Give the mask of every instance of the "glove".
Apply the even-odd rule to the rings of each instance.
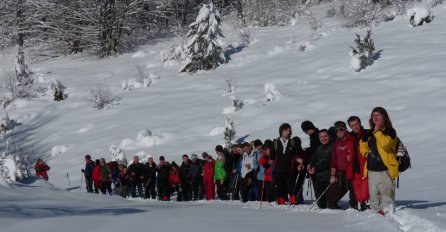
[[[82,171],[80,172],[85,173],[85,170],[83,169],[80,170]]]

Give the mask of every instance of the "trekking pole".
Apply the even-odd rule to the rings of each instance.
[[[264,193],[265,182],[265,178],[264,176],[263,180],[261,192],[261,197],[260,202],[261,200],[260,205],[260,211],[262,208]]]
[[[312,185],[313,187],[313,182],[311,178],[311,175],[309,179],[310,193],[311,201],[313,201],[313,188]]]
[[[297,174],[296,179],[293,189],[291,193],[291,195],[294,195],[295,189],[297,185],[300,175],[300,173],[298,173],[298,176]],[[289,209],[291,206],[291,200],[289,203]],[[293,204],[296,205],[296,202]],[[298,195],[297,196],[298,198]],[[297,199],[296,200],[297,202]]]
[[[81,179],[80,190],[82,193],[83,185],[83,178],[81,174]]]
[[[333,184],[329,184],[329,185],[319,197],[313,204],[310,208],[309,211],[311,211],[318,202],[325,194],[332,185]]]
[[[69,188],[71,188],[71,183],[69,178],[69,174],[67,173],[66,172],[67,181],[68,179]]]

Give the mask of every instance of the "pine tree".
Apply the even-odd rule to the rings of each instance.
[[[190,25],[190,29],[186,37],[188,38],[186,53],[187,58],[186,63],[180,70],[180,72],[184,72],[193,73],[199,70],[208,70],[217,68],[220,64],[226,61],[219,36],[224,37],[220,28],[220,15],[218,9],[211,3],[209,4],[204,4],[199,13],[195,22]]]
[[[357,68],[356,66],[355,68],[358,73],[361,69],[365,69],[365,67],[371,65],[373,62],[373,58],[375,47],[374,48],[374,43],[371,37],[371,30],[368,30],[366,36],[363,40],[359,34],[356,34],[356,38],[355,41],[356,47],[351,47],[352,49],[353,58],[355,59],[359,59],[359,63]]]
[[[226,119],[224,131],[224,137],[226,149],[227,147],[229,150],[232,145],[232,141],[234,140],[236,133],[234,127],[233,121],[231,117],[229,115]]]

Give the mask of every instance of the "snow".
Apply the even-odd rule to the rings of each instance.
[[[430,15],[430,14],[429,10],[424,7],[420,6],[418,6],[412,8],[407,11],[407,17],[410,18],[413,16],[414,16],[414,24],[417,25],[420,23],[423,18],[425,18]]]
[[[446,128],[446,96],[445,67],[446,47],[446,7],[440,6],[431,10],[437,18],[431,23],[419,28],[408,27],[406,18],[382,24],[372,30],[378,56],[373,65],[357,74],[350,66],[349,46],[353,43],[355,33],[364,34],[365,30],[321,27],[327,35],[311,43],[313,48],[300,53],[293,43],[287,47],[287,41],[309,41],[313,33],[302,19],[292,27],[250,28],[256,36],[257,42],[231,55],[231,59],[217,69],[184,76],[176,72],[183,65],[177,62],[163,63],[156,54],[138,58],[128,54],[101,60],[84,55],[68,56],[27,64],[34,70],[48,70],[43,77],[47,80],[60,80],[70,91],[70,98],[57,103],[43,98],[17,101],[6,109],[10,117],[19,122],[14,131],[22,136],[24,145],[32,150],[32,161],[42,157],[51,166],[48,182],[39,179],[29,180],[25,183],[0,182],[0,223],[2,232],[22,232],[41,228],[45,231],[108,231],[149,229],[155,231],[177,231],[180,227],[192,231],[267,231],[271,230],[292,231],[404,231],[409,232],[446,231],[446,213],[444,171],[446,149],[442,137]],[[317,209],[310,211],[311,197],[305,195],[307,205],[291,208],[265,204],[260,211],[258,202],[243,204],[239,202],[192,202],[188,203],[160,202],[139,199],[131,200],[85,193],[81,180],[85,154],[91,154],[94,159],[104,157],[108,161],[112,160],[111,149],[119,159],[125,154],[151,154],[156,161],[162,154],[169,161],[179,162],[182,154],[207,152],[215,157],[213,150],[216,144],[224,144],[223,135],[217,133],[225,124],[226,114],[231,114],[237,134],[235,140],[243,139],[247,141],[278,137],[277,129],[282,122],[289,122],[293,128],[293,134],[302,137],[304,146],[308,146],[308,138],[300,129],[300,122],[311,119],[318,128],[327,128],[338,120],[345,120],[351,115],[358,115],[366,128],[370,112],[377,105],[387,109],[398,134],[407,147],[412,159],[412,168],[402,174],[396,196],[398,208],[395,215],[383,218],[371,212],[321,210]],[[262,102],[265,98],[265,83],[272,83],[281,92],[281,99],[273,104],[252,104],[235,114],[229,97],[222,95],[222,83],[229,78],[237,82],[237,95]],[[92,110],[84,98],[92,84],[105,78],[122,98],[118,106],[105,110]],[[135,64],[152,64],[147,71],[161,76],[156,85],[134,91],[124,91],[120,86],[134,71]],[[5,52],[0,55],[0,70],[12,70],[15,53]],[[238,32],[229,25],[225,25],[225,44],[239,42]],[[145,46],[141,51],[160,51],[169,46],[170,40]],[[268,57],[268,51],[275,51],[276,47],[285,49]],[[57,146],[60,151],[68,149],[53,156],[52,151]],[[72,187],[67,183],[68,172]]]

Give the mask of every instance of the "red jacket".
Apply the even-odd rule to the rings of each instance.
[[[99,165],[95,166],[95,167],[93,171],[92,178],[95,183],[99,186],[101,184],[102,180],[102,175],[100,169],[100,165]]]
[[[264,180],[267,181],[271,182],[272,180],[272,169],[273,165],[266,165],[267,168],[265,168],[264,177]],[[259,160],[259,165],[266,167],[265,166],[265,164],[267,164],[269,160],[266,156],[266,152],[264,151],[263,151],[260,159]]]
[[[347,178],[349,179],[353,179],[353,167],[352,165],[353,161],[354,149],[353,144],[354,140],[348,133],[343,139],[337,138],[333,146],[333,150],[331,164],[331,168],[335,168],[338,172],[342,172],[347,174]],[[350,160],[348,161],[346,156],[350,156]]]
[[[41,163],[43,164],[36,163],[34,167],[36,171],[36,175],[37,177],[41,177],[46,180],[48,180],[48,176],[47,171],[51,169],[50,168],[46,163]]]
[[[175,168],[174,165],[169,172],[169,181],[170,185],[180,185],[181,182],[180,181],[179,171],[176,166]]]
[[[213,182],[214,172],[215,164],[215,160],[210,161],[212,162],[205,161],[205,163],[203,169],[203,181],[204,183],[209,182]]]

